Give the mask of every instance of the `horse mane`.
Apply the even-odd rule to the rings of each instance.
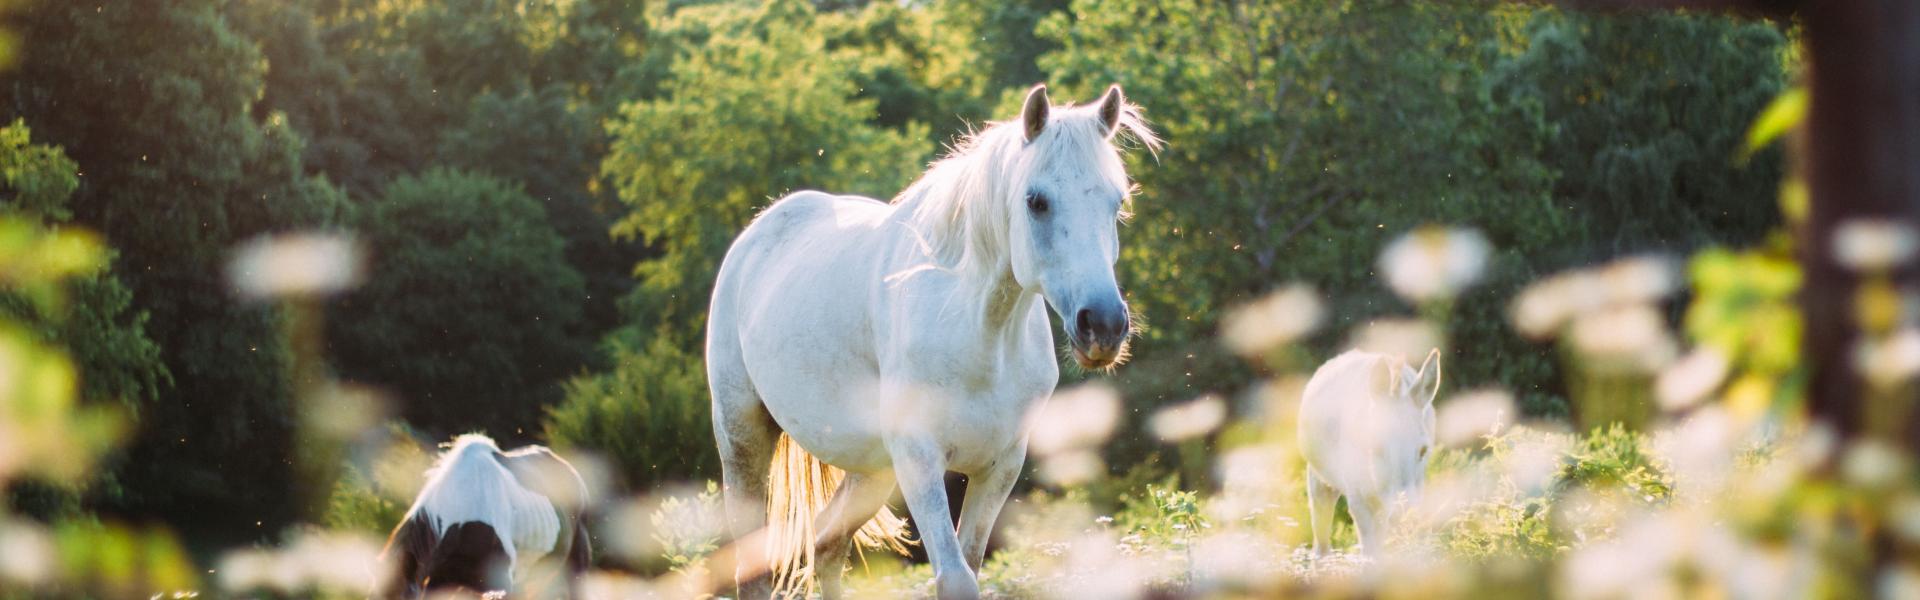
[[[1115,149],[1117,134],[1124,134],[1156,153],[1161,143],[1135,105],[1123,101],[1112,137],[1100,119],[1097,105],[1057,107],[1050,111],[1049,121],[1038,137],[1028,143],[1019,117],[968,133],[916,181],[892,200],[928,253],[942,266],[959,275],[965,289],[983,293],[994,290],[1000,266],[1009,264],[1008,228],[1011,209],[1023,201],[1029,181],[1042,158],[1071,153],[1086,154],[1102,175],[1115,180],[1126,190],[1124,167]],[[1034,152],[1021,152],[1030,144]]]

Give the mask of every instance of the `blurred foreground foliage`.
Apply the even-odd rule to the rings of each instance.
[[[124,596],[145,595],[154,590],[190,590],[198,586],[194,566],[172,534],[164,528],[138,528],[100,520],[68,501],[47,499],[73,495],[88,487],[103,456],[125,439],[133,407],[108,393],[145,393],[164,372],[140,328],[141,319],[124,317],[126,291],[107,271],[113,255],[93,232],[61,224],[68,216],[65,202],[76,186],[73,164],[58,147],[34,144],[29,129],[17,122],[0,130],[0,290],[7,302],[0,314],[0,550],[0,595],[28,594]],[[130,382],[109,380],[89,389],[80,377],[95,370],[148,379]],[[63,347],[68,339],[82,341],[85,346]],[[115,361],[131,357],[131,366]]]

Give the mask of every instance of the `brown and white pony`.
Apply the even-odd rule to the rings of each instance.
[[[486,435],[470,434],[458,437],[427,473],[427,483],[401,523],[396,527],[379,559],[386,573],[374,595],[380,598],[421,598],[429,592],[462,591],[478,594],[509,593],[517,597],[572,597],[578,580],[590,562],[590,545],[580,515],[587,502],[587,488],[575,468],[545,447],[531,446],[504,453]]]

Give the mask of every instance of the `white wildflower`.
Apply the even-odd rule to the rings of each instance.
[[[1379,260],[1379,266],[1390,288],[1403,298],[1413,303],[1450,299],[1478,280],[1485,268],[1492,249],[1484,236],[1473,229],[1423,226],[1390,243]]]

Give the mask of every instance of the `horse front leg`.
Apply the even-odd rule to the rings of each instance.
[[[979,591],[974,572],[963,557],[956,531],[947,524],[953,523],[948,506],[944,479],[946,459],[939,445],[925,438],[904,436],[889,440],[888,449],[894,464],[895,473],[934,571],[937,596],[940,600],[969,600],[978,598]]]
[[[963,554],[969,566],[977,573],[982,567],[987,546],[995,523],[1021,472],[1025,456],[1025,444],[1020,444],[1018,449],[976,473],[970,474],[958,526],[958,534]]]

